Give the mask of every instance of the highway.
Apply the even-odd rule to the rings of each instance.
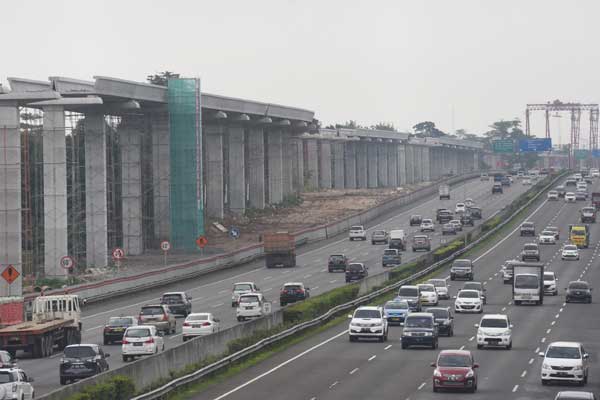
[[[542,261],[547,264],[546,270],[555,271],[559,278],[559,296],[546,296],[542,306],[513,306],[511,299],[511,285],[503,284],[499,271],[502,262],[519,254],[524,244],[532,238],[523,238],[515,231],[472,256],[476,263],[476,279],[486,284],[488,301],[483,313],[506,313],[514,325],[512,350],[477,349],[475,339],[476,329],[473,325],[479,322],[481,314],[455,314],[454,337],[440,337],[439,350],[421,349],[402,350],[399,342],[401,327],[391,327],[388,342],[362,341],[354,344],[348,341],[345,322],[290,348],[222,383],[214,386],[192,398],[240,400],[249,398],[324,399],[404,399],[411,400],[461,398],[486,399],[552,399],[559,390],[584,390],[600,392],[600,367],[597,361],[600,345],[597,298],[593,304],[564,304],[564,289],[570,280],[585,279],[594,285],[600,282],[600,272],[597,267],[600,248],[600,223],[592,224],[590,248],[581,250],[581,261],[561,261],[559,250],[567,235],[568,225],[578,222],[578,211],[584,203],[566,204],[562,201],[548,202],[544,200],[539,207],[534,208],[527,219],[534,221],[538,232],[549,224],[561,228],[561,239],[558,244],[541,246]],[[547,344],[559,340],[581,341],[591,357],[589,384],[584,388],[554,385],[542,386],[540,379],[541,359],[536,353],[545,350]],[[440,349],[470,349],[480,365],[478,391],[474,394],[450,393],[432,393],[432,366]],[[450,288],[452,296],[462,287],[462,282],[453,281]],[[448,268],[439,272],[439,277],[448,277]],[[446,300],[439,303],[453,307],[453,300]],[[597,181],[594,186],[597,191],[600,185]]]
[[[294,269],[265,269],[263,260],[162,287],[87,306],[83,312],[83,343],[102,343],[102,329],[109,317],[122,314],[137,316],[141,305],[157,302],[161,294],[168,291],[187,291],[193,298],[193,312],[211,312],[221,319],[221,327],[225,328],[238,323],[235,317],[235,309],[231,307],[231,292],[234,282],[254,280],[273,304],[274,309],[278,308],[279,289],[286,282],[301,281],[311,288],[311,294],[314,295],[345,284],[343,273],[327,273],[327,259],[330,254],[343,252],[353,261],[363,262],[368,266],[370,275],[381,271],[381,256],[385,245],[372,246],[370,240],[349,242],[345,233],[335,238],[302,247],[297,258],[299,266]],[[477,179],[455,187],[451,191],[451,200],[440,201],[436,196],[409,207],[395,215],[381,218],[369,226],[369,236],[373,229],[402,229],[411,233],[417,231],[419,227],[410,227],[408,221],[410,214],[420,214],[424,217],[435,217],[435,209],[445,207],[454,210],[455,203],[470,197],[482,208],[484,218],[499,210],[529,188],[517,182],[505,190],[503,195],[491,195],[492,181],[482,182]],[[48,359],[26,359],[27,355],[18,354],[19,364],[30,376],[34,377],[36,394],[40,395],[59,387],[57,367],[61,353],[56,353]],[[103,347],[111,356],[108,361],[112,370],[122,365],[120,344]],[[176,334],[165,337],[166,348],[178,345],[182,342],[181,333],[182,318],[178,318]],[[437,231],[432,236],[432,247],[438,246],[442,238],[439,226],[435,226]],[[421,254],[409,250],[403,253],[403,263],[413,259]],[[442,240],[451,241],[453,236],[445,236]]]

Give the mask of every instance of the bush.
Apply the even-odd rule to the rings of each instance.
[[[338,305],[343,304],[356,298],[360,287],[356,284],[352,284],[331,290],[318,296],[312,297],[307,300],[284,309],[283,317],[284,323],[296,323],[311,320],[321,315],[330,309]]]
[[[67,400],[127,400],[133,397],[135,393],[135,386],[131,378],[124,376],[116,376],[101,383],[85,387],[82,392],[73,395],[67,398]]]
[[[440,248],[433,253],[434,259],[436,261],[442,260],[463,247],[464,247],[464,240],[455,240],[448,245],[444,247]]]

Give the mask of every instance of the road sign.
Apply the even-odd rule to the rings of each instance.
[[[69,269],[73,268],[74,264],[74,260],[72,257],[68,256],[63,256],[60,260],[60,266],[65,269]]]
[[[201,236],[196,239],[196,243],[199,248],[202,249],[207,245],[208,241],[206,237],[205,236]]]
[[[123,259],[125,254],[124,253],[123,249],[119,248],[115,248],[112,253],[113,259],[118,260],[119,260]]]
[[[165,252],[169,251],[171,247],[170,242],[168,241],[162,241],[160,245],[161,249]]]
[[[1,274],[2,276],[6,281],[9,285],[13,283],[20,275],[20,274],[12,265],[8,265],[3,271]]]
[[[592,150],[592,157],[595,158],[600,158],[600,149],[596,149]]]
[[[239,238],[240,234],[240,229],[236,227],[231,227],[229,233],[230,237],[234,239],[235,239]]]
[[[511,139],[501,139],[497,140],[493,140],[492,142],[492,146],[493,152],[498,153],[513,153],[514,151],[514,141]]]
[[[587,159],[589,156],[589,150],[583,149],[577,149],[575,150],[574,151],[574,156],[576,160],[580,160]]]
[[[519,139],[519,151],[524,152],[537,152],[552,151],[552,142],[550,138],[535,138],[531,139]]]

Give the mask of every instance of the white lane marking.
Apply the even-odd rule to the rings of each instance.
[[[513,393],[517,391],[519,386],[518,384],[514,386],[512,390]]]
[[[315,287],[311,288],[312,291],[319,289],[319,286],[313,286]]]
[[[224,305],[224,303],[218,303],[216,304],[211,306],[212,308],[216,308]]]
[[[350,375],[352,375],[358,371],[359,369],[360,368],[356,368],[349,372]]]
[[[495,249],[499,246],[511,236],[520,229],[520,225],[517,226],[517,227],[502,239],[499,241],[493,246],[481,255],[472,261],[476,262],[486,256]],[[528,220],[535,214],[547,203],[547,199],[541,203],[539,207],[534,210],[530,215],[525,218],[526,222]]]
[[[507,310],[506,309],[506,307],[504,307],[500,310],[503,311]]]
[[[498,272],[494,273],[494,276],[497,276],[498,274]]]
[[[217,293],[219,294],[223,294],[229,292],[229,290],[225,289],[223,290],[221,290]]]
[[[336,281],[335,279],[328,282],[331,284],[332,284],[336,282],[337,280]]]
[[[114,312],[119,311],[124,307],[119,307],[121,308],[110,310],[104,311],[94,314],[87,316],[81,318],[81,320],[85,320],[102,315],[116,313]],[[160,300],[160,298],[154,298],[140,302],[126,305],[125,307],[133,307],[141,305],[147,304],[155,300]]]
[[[531,365],[534,361],[534,358],[531,358],[528,363]]]
[[[560,307],[559,312],[562,312],[563,310],[563,308],[561,308]]]
[[[425,382],[421,383],[421,384],[418,388],[418,390],[421,390],[426,384],[426,382]]]
[[[267,288],[263,290],[265,292],[273,290],[272,286],[271,288]]]
[[[466,347],[464,345],[462,346],[461,347],[459,350],[462,350]]]
[[[555,318],[559,318],[560,314],[556,314],[555,317]]]
[[[511,305],[512,303],[512,301],[510,301],[509,300],[508,305]]]
[[[541,347],[537,347],[534,351],[534,353],[538,354],[537,353],[539,352],[540,348]]]
[[[564,304],[563,302],[563,307],[567,306],[566,305],[566,301]]]
[[[340,337],[347,334],[347,329],[308,349],[293,357],[281,363],[269,370],[263,373],[256,377],[251,379],[216,398],[213,400],[219,400],[224,398],[240,390],[270,374],[291,363],[307,354]]]
[[[88,332],[96,329],[101,328],[104,326],[102,325],[98,325],[100,326],[96,326],[85,330],[85,332]]]
[[[475,337],[476,336],[473,336],[469,338],[469,341],[473,341]]]
[[[324,269],[319,272],[325,272],[329,271],[326,269]]]
[[[547,328],[546,334],[549,334],[551,332],[551,328],[549,328],[548,330]]]
[[[307,274],[302,278],[306,278],[304,279],[309,278],[313,275],[311,274]]]
[[[376,358],[376,355],[371,356],[368,360],[369,361],[371,361]]]
[[[492,277],[490,277],[489,280],[490,281],[494,278]]]
[[[329,387],[329,389],[331,389],[339,383],[340,382],[336,381],[332,383]],[[221,397],[218,398],[214,400],[217,400]]]
[[[526,376],[527,372],[528,371],[524,370],[521,375],[521,378],[524,378]]]
[[[545,343],[546,339],[546,337],[544,337],[541,339],[541,343]]]
[[[392,346],[393,345],[389,345],[385,347],[384,350],[387,350],[391,348]]]
[[[287,270],[282,273],[283,275],[291,273],[291,271],[289,270]],[[324,272],[323,270],[322,272]]]
[[[169,337],[169,339],[173,339],[179,337],[180,335],[181,337],[183,333],[178,333],[180,334],[176,334]]]
[[[322,261],[322,259],[315,259],[314,262],[316,264],[323,262]]]
[[[556,321],[555,320],[551,322],[552,327],[554,324],[555,326]]]
[[[272,276],[268,276],[263,279],[263,280],[267,280],[272,279]]]

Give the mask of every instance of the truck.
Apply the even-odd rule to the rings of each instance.
[[[515,305],[520,305],[523,303],[533,303],[537,305],[543,304],[544,287],[543,283],[544,269],[544,263],[533,263],[518,262],[512,263],[513,269],[513,301]]]
[[[286,231],[282,232],[267,233],[263,234],[263,242],[266,266],[267,268],[282,267],[296,267],[296,261],[295,240],[293,235]]]
[[[588,207],[583,207],[580,211],[581,223],[595,223],[596,221],[596,208],[592,206],[586,206]]]
[[[450,189],[449,185],[445,184],[441,184],[438,189],[439,191],[439,199],[441,200],[445,199],[449,200],[450,198]]]
[[[595,210],[600,210],[600,192],[592,192],[591,197],[591,204],[597,209]]]
[[[406,249],[406,241],[405,243],[406,238],[404,230],[391,230],[389,234],[389,245],[388,245],[390,249],[395,249],[405,251]]]
[[[571,243],[575,245],[579,248],[588,248],[590,240],[590,231],[588,225],[569,225],[569,239]]]
[[[24,321],[4,326],[0,330],[0,349],[7,351],[14,357],[18,350],[29,352],[33,358],[50,357],[56,346],[61,352],[66,346],[81,343],[82,328],[80,303],[78,295],[42,295],[35,298],[32,303],[31,321]]]

